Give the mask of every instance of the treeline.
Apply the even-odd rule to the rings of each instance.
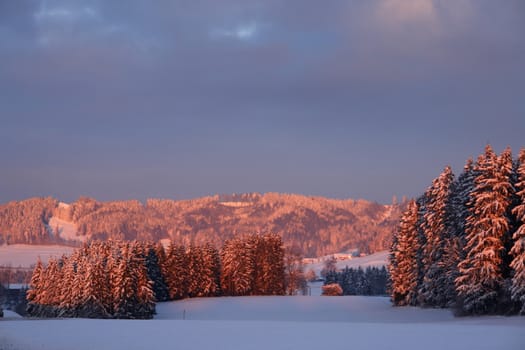
[[[208,243],[220,248],[225,241],[249,232],[271,232],[279,234],[287,247],[299,250],[303,256],[315,257],[357,248],[362,252],[367,253],[388,249],[391,243],[391,232],[397,223],[404,204],[388,206],[361,200],[339,200],[288,194],[269,193],[265,194],[252,193],[248,194],[214,196],[182,201],[150,199],[143,203],[135,200],[125,201],[100,202],[92,198],[82,197],[68,205],[51,198],[37,198],[0,205],[0,244],[28,243],[33,244],[50,243],[73,244],[60,238],[60,228],[50,222],[51,216],[74,224],[77,229],[77,235],[88,240],[137,240],[158,241],[166,238],[180,245],[203,245]],[[227,201],[242,202],[242,206],[233,206]]]
[[[7,286],[11,284],[21,284],[25,285],[29,284],[30,279],[32,274],[32,268],[20,267],[14,267],[11,265],[0,265],[0,284]]]
[[[364,295],[368,296],[383,295],[387,295],[387,286],[389,278],[388,271],[383,265],[381,268],[375,267],[367,267],[364,270],[362,267],[354,268],[346,268],[340,271],[331,271],[327,272],[324,283],[325,286],[335,284],[339,285],[341,287],[342,295]]]
[[[450,168],[446,168],[421,197],[409,203],[407,209],[402,215],[399,227],[394,236],[390,254],[391,294],[394,305],[414,305],[426,307],[453,307],[458,315],[502,314],[525,313],[525,149],[521,150],[518,158],[513,160],[511,149],[507,148],[499,156],[487,145],[484,154],[480,155],[475,163],[471,160],[467,161],[464,170],[456,180]]]
[[[34,270],[27,295],[29,315],[37,317],[133,318],[151,319],[155,312],[155,302],[195,297],[257,295],[283,295],[285,291],[284,251],[280,237],[274,234],[245,236],[227,241],[221,251],[208,244],[201,246],[182,246],[173,244],[166,248],[159,244],[134,241],[95,241],[85,245],[70,256],[50,260],[45,267],[39,260]]]

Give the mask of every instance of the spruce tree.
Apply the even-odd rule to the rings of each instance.
[[[459,175],[452,188],[451,199],[451,205],[452,209],[449,214],[452,226],[449,239],[445,242],[445,248],[443,260],[446,272],[447,294],[448,307],[454,307],[457,299],[457,295],[455,285],[455,281],[459,274],[458,264],[466,257],[464,249],[466,242],[466,232],[465,234],[467,219],[471,210],[470,195],[475,186],[475,179],[478,173],[474,171],[474,163],[470,157],[466,163],[461,174]]]
[[[395,245],[393,246],[392,259],[389,265],[391,280],[391,293],[394,304],[399,306],[406,305],[414,305],[416,302],[416,294],[419,271],[419,266],[417,253],[420,245],[418,237],[417,225],[418,215],[418,207],[415,201],[413,200],[409,202],[406,210],[402,215],[397,233],[395,235]],[[361,287],[355,286],[357,290]]]
[[[186,250],[183,246],[171,244],[168,251],[163,269],[164,274],[168,288],[170,299],[174,300],[186,298],[188,295],[188,285],[189,279],[188,258],[186,252]]]
[[[27,292],[27,296],[26,298],[28,302],[27,311],[30,316],[39,316],[39,306],[41,303],[41,297],[43,290],[43,273],[44,267],[39,256],[31,277],[30,286]]]
[[[220,273],[221,275],[220,256],[218,250],[210,244],[206,244],[202,249],[202,269],[201,290],[202,296],[216,296],[220,295]]]
[[[62,281],[60,288],[61,288],[61,298],[59,306],[59,317],[74,317],[76,313],[74,302],[73,288],[72,288],[75,278],[76,271],[75,270],[77,262],[78,257],[78,253],[76,252],[69,257],[63,257],[62,259],[64,263],[62,270],[63,270]]]
[[[203,251],[200,246],[191,245],[187,251],[186,254],[188,265],[188,276],[190,277],[188,280],[188,297],[200,297],[204,296],[203,286],[204,284],[204,270]]]
[[[143,319],[151,319],[155,313],[155,295],[153,289],[153,282],[148,278],[147,269],[142,258],[135,256],[134,259],[134,268],[135,298],[136,304],[134,308],[133,317]]]
[[[447,267],[444,263],[444,256],[447,243],[450,238],[451,224],[450,216],[451,208],[450,197],[454,176],[450,167],[448,165],[437,179],[433,181],[432,185],[427,191],[427,196],[426,211],[424,214],[424,223],[423,231],[425,238],[422,260],[423,268],[423,279],[419,294],[421,304],[425,306],[441,307],[445,307],[450,303],[447,298],[449,287],[448,281],[446,277],[446,271]]]
[[[236,296],[247,295],[251,295],[254,278],[254,262],[255,256],[253,247],[249,236],[231,239],[225,242],[221,254],[222,273],[221,280],[221,288],[226,295]]]
[[[167,301],[169,298],[169,291],[163,274],[161,268],[162,264],[161,260],[164,259],[164,251],[161,244],[155,247],[151,244],[147,244],[145,247],[146,253],[145,258],[145,262],[147,270],[148,278],[152,281],[153,285],[152,286],[154,293],[156,301]]]
[[[134,313],[136,305],[135,290],[136,285],[134,281],[133,261],[130,243],[128,242],[122,245],[120,259],[118,259],[117,264],[112,271],[112,286],[114,317],[126,319],[134,318]]]
[[[471,209],[467,219],[466,232],[465,258],[459,265],[459,275],[456,279],[456,290],[458,294],[460,312],[466,314],[480,314],[493,313],[498,311],[499,296],[502,291],[503,281],[502,267],[504,250],[504,237],[508,234],[509,226],[508,217],[506,216],[512,192],[512,186],[510,182],[510,170],[506,164],[510,150],[506,150],[501,157],[497,157],[492,148],[488,145],[485,150],[485,154],[479,157],[475,167],[478,174],[475,180],[475,187],[471,194]]]
[[[512,300],[518,304],[518,310],[521,315],[525,315],[525,149],[521,149],[518,160],[517,177],[516,189],[519,200],[519,204],[513,209],[513,214],[516,216],[519,226],[513,235],[513,239],[514,243],[511,252],[513,259],[510,265],[513,270],[511,293]]]
[[[284,284],[284,274],[285,270],[284,265],[284,250],[281,238],[279,235],[269,233],[261,236],[256,235],[257,239],[255,241],[257,245],[255,249],[257,252],[255,258],[256,266],[253,270],[258,272],[256,284],[257,288],[254,288],[254,293],[262,295],[283,295],[285,291]]]
[[[106,270],[107,254],[104,243],[92,243],[89,247],[89,255],[86,260],[85,274],[82,285],[82,297],[78,314],[79,317],[94,318],[111,318],[112,299],[109,271]]]

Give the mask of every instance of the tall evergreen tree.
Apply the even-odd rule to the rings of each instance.
[[[161,244],[155,246],[151,244],[147,244],[145,247],[146,253],[145,257],[145,261],[148,277],[152,281],[153,285],[152,287],[153,289],[156,301],[167,301],[169,298],[169,291],[161,268],[162,264],[162,260],[165,259],[164,254],[164,250]]]
[[[451,223],[450,217],[451,207],[450,201],[452,185],[454,180],[454,176],[450,167],[448,165],[437,179],[433,181],[432,185],[427,191],[427,196],[426,211],[424,214],[424,223],[423,231],[425,238],[422,260],[423,268],[423,279],[419,294],[422,305],[438,307],[445,307],[449,304],[448,295],[449,285],[446,276],[446,267],[444,263],[444,258],[446,243],[450,239]]]
[[[204,284],[204,277],[205,271],[203,251],[202,247],[194,245],[191,245],[187,251],[186,254],[188,265],[188,274],[190,277],[188,280],[188,297],[200,297],[204,296],[204,292],[203,288]]]
[[[188,283],[189,279],[188,260],[186,250],[183,246],[171,244],[169,248],[163,268],[163,272],[165,277],[169,292],[170,299],[182,299],[188,297]]]
[[[398,231],[395,235],[395,245],[393,246],[392,259],[389,265],[391,280],[391,289],[392,299],[395,305],[414,305],[416,302],[416,294],[419,271],[419,266],[417,253],[420,245],[417,228],[418,206],[414,200],[409,202],[406,210],[402,215]]]
[[[29,315],[36,315],[38,312],[37,308],[41,303],[40,301],[43,289],[43,271],[44,267],[39,256],[32,274],[30,284],[30,288],[28,289],[26,298],[28,303],[27,311]]]
[[[260,295],[281,295],[285,293],[284,286],[284,250],[281,238],[279,235],[269,233],[262,235],[254,235],[255,239],[251,240],[256,244],[255,263],[254,272],[258,274],[253,293]]]
[[[130,242],[127,242],[121,246],[121,256],[116,265],[112,271],[112,287],[114,307],[113,306],[115,318],[122,318],[126,319],[133,318],[133,314],[136,306],[135,293],[134,272],[132,269],[133,261]]]
[[[243,295],[250,295],[252,291],[254,276],[254,259],[255,259],[253,246],[250,243],[249,237],[235,238],[224,243],[221,255],[222,270],[221,283],[221,288],[226,295],[236,296]]]
[[[510,171],[506,163],[511,150],[507,150],[498,158],[489,145],[485,148],[485,154],[479,157],[475,169],[478,173],[475,182],[475,187],[471,194],[471,210],[467,219],[466,232],[465,258],[459,265],[459,275],[456,280],[456,290],[458,294],[460,312],[467,314],[479,314],[492,313],[498,311],[499,297],[502,291],[503,279],[502,267],[504,250],[504,237],[508,234],[509,228],[507,213],[512,192],[512,186],[510,182]]]
[[[89,255],[86,260],[85,273],[82,283],[82,297],[78,314],[80,317],[93,318],[110,318],[111,316],[113,298],[112,297],[109,272],[106,268],[108,252],[106,248],[106,244],[101,242],[91,243],[89,250]]]
[[[513,235],[514,244],[511,250],[511,254],[513,259],[510,265],[513,270],[511,293],[511,297],[514,302],[518,303],[519,313],[525,316],[525,149],[521,149],[518,160],[517,177],[516,189],[519,200],[519,204],[512,210],[519,224],[519,226]]]
[[[448,292],[451,302],[448,306],[454,306],[457,297],[455,287],[455,280],[459,275],[459,270],[458,265],[466,257],[464,248],[466,244],[466,227],[467,221],[471,208],[470,193],[474,190],[477,173],[474,170],[474,164],[471,158],[467,160],[462,172],[457,179],[453,187],[451,197],[452,211],[449,215],[451,216],[452,224],[451,234],[445,248],[445,255],[444,259],[446,267],[446,272],[449,288]]]
[[[221,294],[220,287],[220,273],[221,275],[220,256],[218,250],[210,244],[206,244],[206,245],[202,247],[202,251],[203,255],[202,260],[202,280],[201,290],[202,296],[217,296]]]

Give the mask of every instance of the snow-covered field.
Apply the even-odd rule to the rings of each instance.
[[[348,266],[350,268],[356,268],[360,266],[364,268],[369,267],[379,267],[387,265],[389,252],[387,251],[383,251],[361,257],[358,257],[346,260],[338,260],[336,264],[338,269],[343,269]],[[326,257],[316,258],[314,262],[308,263],[305,264],[305,271],[312,269],[319,275],[324,266],[326,260],[332,256],[324,256]]]
[[[0,265],[10,265],[14,267],[29,267],[35,264],[39,255],[43,262],[45,262],[51,257],[59,257],[63,254],[71,254],[75,248],[57,245],[33,245],[16,244],[12,245],[0,245]]]
[[[12,245],[0,245],[0,265],[6,265],[10,264],[15,267],[21,266],[28,267],[34,264],[39,256],[45,262],[52,256],[59,257],[63,254],[71,254],[75,248],[67,246],[53,245],[34,245],[14,244]],[[388,251],[382,251],[367,256],[354,258],[353,259],[337,261],[337,268],[342,269],[346,267],[356,268],[360,266],[364,268],[371,266],[379,267],[387,264],[388,256]],[[312,267],[316,272],[318,276],[324,265],[324,260],[329,258],[329,256],[316,259],[316,262],[305,264],[305,272]],[[63,236],[63,238],[73,239],[71,228],[66,229],[67,225],[62,226],[69,236]],[[170,240],[163,240],[162,244],[168,245]],[[55,219],[54,224],[58,223]]]
[[[525,349],[525,317],[506,317],[454,318],[449,311],[411,308],[393,308],[386,297],[250,297],[195,299],[174,302],[162,303],[157,306],[158,314],[154,320],[97,320],[79,319],[33,320],[10,318],[0,321],[0,350],[39,349],[43,350],[132,349],[251,349],[255,350],[278,349],[307,349],[353,348],[362,350],[371,349],[423,349],[428,350],[481,349]]]

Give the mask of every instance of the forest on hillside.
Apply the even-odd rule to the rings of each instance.
[[[320,256],[356,248],[367,254],[389,248],[393,229],[397,223],[404,204],[384,205],[363,200],[340,200],[289,194],[268,193],[264,194],[251,193],[247,194],[219,195],[189,200],[148,199],[144,204],[136,200],[103,202],[83,196],[71,204],[64,204],[53,198],[33,198],[0,205],[0,244],[13,244],[17,243],[36,244],[55,243],[75,245],[76,241],[66,240],[59,235],[59,228],[49,226],[51,216],[76,224],[77,235],[92,240],[133,240],[154,241],[169,239],[176,243],[185,245],[210,243],[217,247],[221,246],[226,240],[243,234],[272,232],[281,236],[285,245],[298,251],[304,256]]]
[[[479,156],[476,162],[468,160],[463,171],[456,179],[450,167],[446,167],[425,192],[416,201],[411,201],[403,214],[397,231],[394,236],[390,259],[391,289],[394,305],[415,305],[427,307],[453,307],[458,315],[503,314],[525,313],[525,148],[514,161],[510,147],[497,156],[491,146],[487,146],[484,153]]]

